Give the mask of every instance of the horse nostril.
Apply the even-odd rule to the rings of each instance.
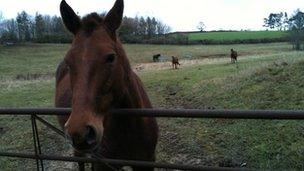
[[[97,139],[97,137],[95,129],[91,126],[87,126],[87,131],[85,136],[85,140],[88,146],[89,145],[95,145],[97,141],[96,137]]]
[[[74,146],[78,146],[78,145],[82,144],[83,140],[83,138],[81,138],[81,136],[77,134],[76,134],[72,136],[70,140],[71,140],[71,141]]]

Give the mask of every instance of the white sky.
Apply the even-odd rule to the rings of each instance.
[[[258,30],[263,29],[263,18],[267,17],[272,12],[278,12],[285,11],[291,14],[298,8],[304,11],[304,0],[125,0],[125,15],[132,17],[136,15],[150,16],[154,16],[172,27],[173,31],[184,31],[197,30],[196,27],[200,21],[204,21],[207,30],[226,29],[240,30],[245,29]],[[5,18],[12,18],[16,17],[17,13],[23,10],[34,16],[36,12],[44,14],[59,15],[59,5],[61,0],[0,0],[0,8]],[[112,6],[115,0],[66,0],[76,12],[82,15],[92,12],[97,12],[108,11]]]

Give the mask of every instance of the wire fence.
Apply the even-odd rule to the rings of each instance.
[[[210,167],[187,165],[183,165],[167,163],[161,163],[142,161],[119,160],[115,159],[108,159],[93,155],[92,158],[74,157],[66,157],[50,155],[43,155],[41,152],[41,148],[37,125],[37,120],[55,132],[63,137],[65,136],[64,132],[39,116],[54,115],[70,115],[71,109],[67,108],[2,108],[0,111],[0,116],[9,115],[19,115],[30,116],[33,136],[34,154],[22,153],[16,153],[0,152],[0,157],[11,157],[37,160],[36,161],[37,170],[44,170],[44,160],[57,161],[84,163],[99,163],[109,165],[113,170],[117,170],[115,166],[135,166],[140,167],[155,168],[185,170],[211,170],[209,171],[226,170],[228,171],[247,170],[242,168],[224,168]],[[116,109],[109,112],[114,115],[127,116],[150,117],[182,118],[213,118],[236,119],[257,119],[280,120],[304,120],[304,111],[300,110],[299,111],[287,110],[210,110],[188,109],[180,109],[176,110],[170,109]]]

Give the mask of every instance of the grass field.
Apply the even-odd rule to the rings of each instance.
[[[126,50],[133,65],[150,62],[152,54],[157,53],[171,54],[181,56],[185,53],[192,53],[194,59],[201,59],[210,58],[211,62],[197,66],[189,66],[176,70],[167,69],[159,70],[143,70],[138,73],[145,85],[154,107],[175,108],[250,109],[304,109],[304,53],[291,51],[290,45],[282,43],[274,44],[244,45],[233,45],[242,55],[238,64],[230,64],[227,55],[232,45],[222,46],[168,46],[146,45],[126,45]],[[161,135],[157,151],[158,161],[166,161],[178,163],[201,164],[212,166],[244,167],[258,169],[304,170],[304,122],[290,121],[281,121],[202,119],[159,119]],[[0,47],[0,107],[53,107],[54,91],[54,72],[57,64],[61,59],[69,45],[45,45],[29,44],[16,47]],[[0,151],[8,151],[27,152],[32,151],[30,121],[23,117],[0,117]],[[64,140],[44,127],[39,125],[41,136],[43,152],[50,154],[61,154],[66,152],[67,145]],[[30,170],[34,168],[34,163],[23,160],[0,158],[0,170]],[[50,162],[45,164],[49,170],[61,169],[66,167],[64,163],[55,164]],[[51,117],[47,120],[56,123],[55,118]]]
[[[132,44],[125,47],[129,58],[132,64],[145,63],[152,62],[152,56],[159,53],[165,56],[170,60],[172,55],[177,56],[182,59],[187,59],[189,55],[193,59],[229,57],[230,49],[232,48],[236,49],[241,56],[270,54],[274,52],[278,53],[292,51],[289,45],[285,43],[275,43],[273,44],[235,45],[225,45],[203,46],[200,45],[190,46],[162,45],[137,45]],[[57,65],[63,58],[69,48],[69,44],[62,44],[58,45],[54,44],[25,44],[25,45],[9,47],[2,47],[0,52],[0,77],[7,77],[11,78],[26,74],[39,74],[46,75],[54,73]]]
[[[194,33],[190,33],[189,35],[189,39],[190,41],[201,40],[212,40],[229,41],[238,39],[239,40],[258,39],[268,39],[281,38],[287,36],[287,32],[281,31],[236,31],[234,32],[214,32]]]

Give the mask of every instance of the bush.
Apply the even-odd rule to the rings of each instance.
[[[18,38],[17,38],[16,34],[8,32],[3,32],[0,39],[1,44],[8,43],[14,43],[18,42]]]
[[[34,41],[37,43],[70,43],[72,42],[72,38],[73,38],[71,35],[67,34],[50,34],[42,36],[42,38],[39,38]]]

